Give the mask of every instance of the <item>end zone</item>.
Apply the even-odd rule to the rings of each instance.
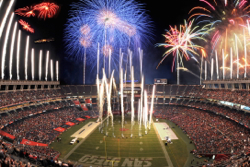
[[[93,122],[89,122],[89,123],[85,125],[80,129],[77,131],[72,135],[71,136],[71,137],[84,138],[88,136],[100,123],[98,122],[99,123]]]
[[[164,122],[159,122],[161,123],[154,123],[158,133],[160,136],[162,140],[166,140],[166,136],[168,136],[171,140],[175,140],[178,139],[178,138],[172,130],[168,125],[168,124]]]

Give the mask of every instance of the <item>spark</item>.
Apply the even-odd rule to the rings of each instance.
[[[26,22],[21,19],[19,21],[20,25],[21,24],[23,29],[29,32],[34,33],[34,29],[30,27],[30,25]]]

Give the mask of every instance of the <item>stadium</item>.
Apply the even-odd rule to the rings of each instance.
[[[165,43],[159,43],[155,46],[164,46],[164,55],[157,67],[165,61],[169,61],[174,79],[166,77],[149,76],[146,71],[149,66],[146,52],[149,36],[152,23],[144,10],[143,5],[133,0],[124,1],[102,0],[84,0],[64,3],[71,4],[71,9],[66,10],[69,14],[65,26],[64,41],[66,45],[61,45],[60,37],[49,36],[50,32],[37,28],[35,23],[53,27],[53,23],[60,18],[64,2],[54,1],[35,2],[27,1],[27,7],[22,3],[15,0],[0,0],[0,42],[1,64],[0,95],[0,166],[26,167],[37,166],[44,166],[101,167],[105,166],[124,167],[207,167],[211,166],[226,167],[250,167],[250,83],[249,66],[247,60],[249,56],[249,38],[250,32],[249,19],[246,19],[247,24],[243,26],[243,33],[236,31],[232,28],[238,20],[228,20],[232,25],[226,31],[226,35],[218,30],[212,39],[212,49],[208,49],[208,44],[204,48],[189,41],[204,40],[204,36],[215,33],[205,27],[198,30],[191,28],[196,21],[185,21],[181,28],[171,27],[165,36]],[[248,1],[242,0],[235,7],[243,12],[248,11]],[[199,70],[189,69],[182,63],[190,61],[194,61]],[[83,63],[75,71],[68,73],[72,69],[71,58],[78,63]],[[55,55],[62,52],[62,47],[69,59],[65,60]],[[195,77],[196,84],[184,83],[185,78]],[[74,84],[66,81],[71,74],[70,80],[81,78],[81,83]],[[224,36],[229,39],[232,31],[234,32],[234,42],[225,42]],[[43,33],[47,34],[46,39],[41,39],[39,35]],[[200,8],[195,6],[190,12]],[[93,21],[97,15],[97,23]],[[165,57],[173,55],[171,59]],[[208,58],[210,50],[212,55]],[[243,15],[240,20],[245,20]],[[231,43],[236,46],[231,48]],[[211,1],[205,1],[206,5]],[[153,77],[152,81],[148,82]]]

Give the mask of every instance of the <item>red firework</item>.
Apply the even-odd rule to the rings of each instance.
[[[42,18],[47,19],[45,18],[50,18],[54,17],[57,12],[59,8],[59,6],[54,3],[44,2],[39,4],[38,4],[34,6],[34,10],[35,10],[39,11],[38,18]]]
[[[17,14],[21,16],[28,17],[29,17],[33,16],[34,18],[35,14],[32,7],[27,7],[29,6],[26,7],[17,9],[15,12]]]
[[[32,33],[34,33],[34,29],[30,27],[30,25],[26,22],[21,19],[19,21],[20,25],[21,24],[23,29]]]

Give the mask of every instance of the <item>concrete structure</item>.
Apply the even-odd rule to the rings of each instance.
[[[250,90],[250,79],[243,79],[235,80],[237,79],[234,79],[230,80],[209,80],[211,81],[207,80],[202,82],[203,85],[205,85],[205,88],[208,89],[225,89],[242,90]]]
[[[60,82],[58,81],[35,81],[17,80],[0,80],[0,88],[1,88],[0,92],[9,92],[13,91],[34,90],[41,90],[52,89],[56,89],[60,88]]]

